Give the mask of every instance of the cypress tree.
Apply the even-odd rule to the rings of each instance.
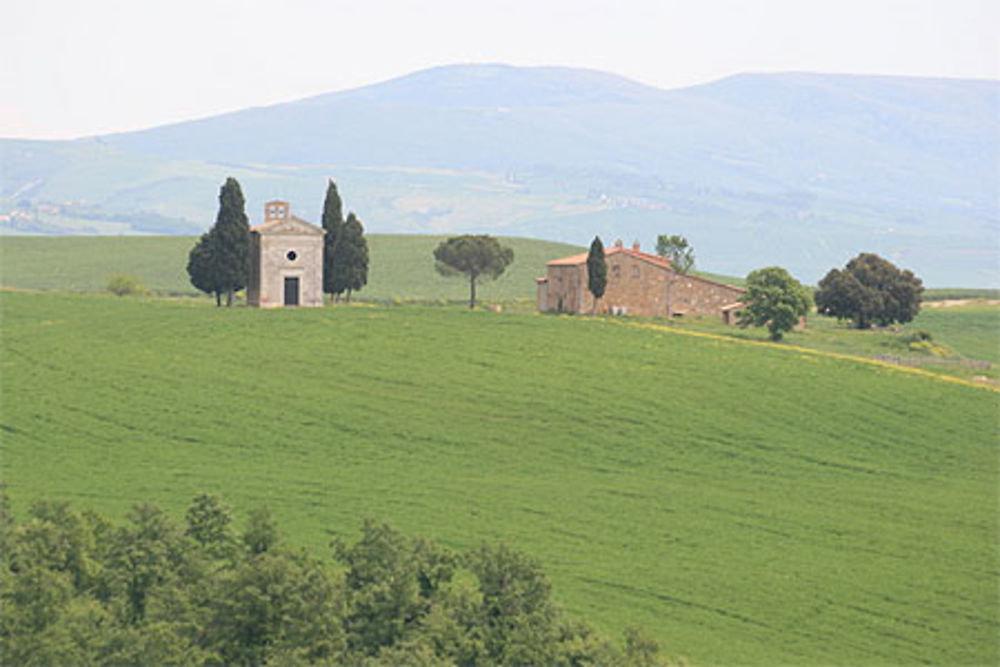
[[[323,284],[324,293],[339,294],[334,285],[334,262],[335,248],[339,234],[344,225],[341,199],[334,181],[330,178],[323,207],[322,226],[325,231],[324,244]]]
[[[192,286],[210,295],[215,294],[217,307],[221,305],[221,295],[222,289],[217,274],[213,254],[211,233],[204,233],[189,254],[187,269]]]
[[[335,295],[347,291],[347,300],[350,301],[352,291],[359,291],[367,282],[367,276],[369,260],[369,254],[362,224],[352,211],[339,231],[334,251],[332,285]]]
[[[235,178],[229,177],[220,190],[219,200],[220,206],[215,225],[210,232],[213,262],[220,291],[225,291],[227,296],[227,306],[231,306],[234,292],[246,287],[249,276],[249,222],[245,210],[245,200],[239,184]]]
[[[605,293],[607,282],[607,269],[604,248],[599,236],[595,236],[590,248],[587,259],[588,285],[588,289],[594,297],[594,306],[593,308],[596,312],[597,302]]]

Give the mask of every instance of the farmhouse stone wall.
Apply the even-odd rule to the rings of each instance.
[[[681,274],[670,268],[668,260],[642,252],[636,247],[627,250],[617,245],[607,251],[605,257],[608,270],[606,291],[594,309],[594,299],[587,287],[586,255],[556,260],[548,264],[546,277],[539,279],[538,296],[538,310],[583,313],[591,312],[650,316],[723,316],[723,307],[741,300],[744,289],[693,276]]]

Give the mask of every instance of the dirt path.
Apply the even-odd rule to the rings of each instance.
[[[716,340],[739,345],[768,347],[784,351],[843,360],[891,369],[903,373],[922,376],[937,381],[1000,392],[1000,384],[982,376],[978,376],[971,380],[933,372],[926,369],[902,365],[865,357],[792,345],[767,341],[741,339],[714,333],[678,329],[664,325],[650,323],[626,322],[615,319],[602,319],[601,322],[632,328],[657,331],[670,334],[697,337]]]
[[[1000,305],[1000,300],[994,299],[948,299],[950,300],[930,301],[922,303],[922,306],[930,308],[945,308],[958,307],[970,305],[983,306],[996,306]]]

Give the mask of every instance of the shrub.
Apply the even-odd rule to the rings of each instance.
[[[923,342],[932,342],[933,338],[930,333],[922,330],[916,330],[901,337],[901,342],[908,344]]]
[[[117,273],[108,276],[107,287],[108,291],[118,296],[133,295],[141,295],[146,293],[146,287],[140,283],[140,279],[135,276]]]

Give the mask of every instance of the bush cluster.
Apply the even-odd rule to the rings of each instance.
[[[129,295],[143,295],[148,291],[137,276],[115,273],[108,276],[107,285],[107,290],[119,297]]]
[[[284,546],[278,526],[266,511],[252,511],[242,532],[234,530],[230,509],[214,495],[197,496],[180,524],[152,504],[137,505],[119,526],[92,512],[74,510],[67,502],[34,502],[25,521],[14,521],[4,503],[0,516],[3,562],[0,571],[0,652],[6,664],[286,664],[447,664],[644,665],[663,664],[656,643],[636,629],[628,630],[622,648],[598,636],[587,624],[567,619],[550,599],[550,584],[534,559],[500,544],[459,554],[423,538],[409,537],[384,524],[365,520],[358,542],[334,541],[330,560]]]

